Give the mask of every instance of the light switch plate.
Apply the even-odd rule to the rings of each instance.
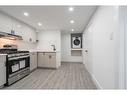
[[[110,40],[113,40],[114,39],[114,35],[113,31],[110,35]]]

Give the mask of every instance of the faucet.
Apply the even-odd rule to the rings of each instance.
[[[54,51],[56,50],[55,45],[50,45],[52,46]]]

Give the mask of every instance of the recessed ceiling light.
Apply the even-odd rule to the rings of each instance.
[[[18,28],[22,27],[20,26],[22,25],[17,25]]]
[[[74,8],[73,7],[69,7],[68,11],[69,10],[70,11],[74,11]]]
[[[74,31],[74,29],[71,29],[71,31]]]
[[[29,13],[25,12],[24,13],[23,12],[24,16],[29,16]]]
[[[70,20],[70,23],[73,24],[74,22],[74,20]]]
[[[40,22],[39,21],[38,26],[42,26],[42,23]]]

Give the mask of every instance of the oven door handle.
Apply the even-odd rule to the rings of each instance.
[[[11,58],[8,59],[9,61],[17,59],[26,58],[30,57],[30,55],[26,55],[28,56],[24,56]]]

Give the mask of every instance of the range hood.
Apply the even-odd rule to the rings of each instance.
[[[3,32],[0,31],[0,38],[2,38],[12,40],[23,40],[21,36],[12,34],[7,33]]]

